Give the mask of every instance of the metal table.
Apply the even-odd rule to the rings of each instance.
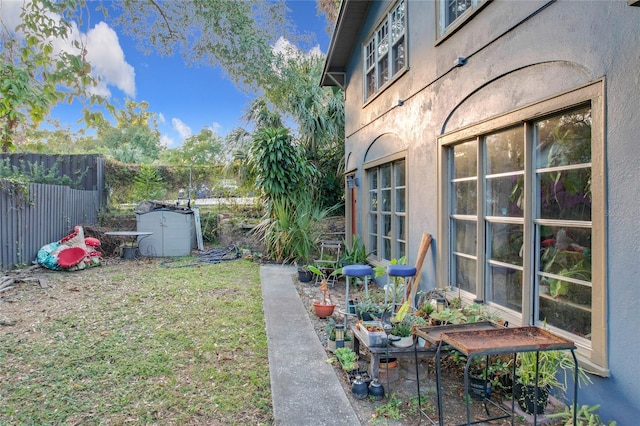
[[[442,400],[442,396],[440,382],[440,367],[438,357],[442,349],[441,346],[442,335],[448,332],[459,331],[465,331],[474,333],[479,331],[496,329],[500,327],[497,323],[487,321],[464,324],[452,324],[437,326],[431,326],[417,327],[415,331],[416,336],[419,337],[432,344],[431,348],[434,352],[437,360],[436,367],[436,394],[438,405],[439,424],[443,425]],[[421,401],[421,395],[420,386],[419,373],[416,369],[416,378],[418,397],[418,403],[419,413],[426,418],[433,424],[436,423],[422,410]]]
[[[536,363],[540,352],[556,350],[570,350],[574,361],[574,393],[573,404],[575,425],[577,412],[578,370],[578,363],[575,353],[576,346],[573,342],[553,334],[546,330],[533,326],[526,327],[497,328],[482,330],[454,330],[442,332],[436,353],[436,375],[439,416],[439,425],[444,425],[440,379],[440,367],[441,351],[444,346],[454,349],[467,356],[464,374],[466,407],[467,415],[467,425],[508,417],[504,416],[471,422],[470,416],[469,393],[469,367],[473,357],[506,354],[513,354],[513,377],[515,377],[517,354],[527,352],[536,352]],[[537,424],[537,405],[538,385],[536,377],[535,390],[534,425]],[[512,389],[511,416],[511,424],[514,425],[514,411],[515,407],[514,386]],[[503,408],[489,400],[487,400],[504,412]]]

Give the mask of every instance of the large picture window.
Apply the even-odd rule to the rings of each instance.
[[[403,159],[372,167],[367,170],[368,194],[368,250],[380,261],[389,261],[406,255],[407,224],[406,219],[406,177],[405,160]]]
[[[377,92],[406,67],[406,42],[405,32],[406,24],[405,1],[401,0],[384,17],[383,21],[376,29],[373,34],[364,45],[364,54],[365,74],[364,78],[365,84],[365,100]]]
[[[523,324],[543,325],[571,338],[585,350],[590,351],[595,347],[604,354],[604,338],[595,325],[604,318],[604,241],[594,241],[594,235],[603,235],[604,181],[595,179],[604,165],[600,162],[594,165],[592,158],[602,158],[602,142],[598,137],[602,124],[600,118],[594,119],[594,102],[601,102],[598,97],[557,109],[557,101],[548,101],[550,111],[560,111],[544,116],[539,105],[530,108],[532,119],[525,118],[526,109],[477,126],[478,133],[474,135],[473,128],[460,133],[462,139],[457,140],[455,132],[440,139],[447,179],[446,197],[448,246],[447,283],[455,292],[468,300],[482,300]],[[572,101],[577,96],[567,96]]]

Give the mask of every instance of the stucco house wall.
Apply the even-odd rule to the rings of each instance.
[[[593,328],[602,328],[606,338],[606,367],[593,377],[594,384],[579,390],[579,404],[602,404],[600,411],[603,418],[616,419],[620,425],[635,424],[640,416],[640,331],[640,284],[640,227],[636,218],[640,205],[637,187],[640,183],[640,9],[625,1],[496,1],[486,3],[454,33],[441,40],[436,36],[436,2],[408,0],[406,5],[408,69],[391,84],[364,102],[363,44],[394,2],[372,1],[361,18],[341,14],[342,25],[360,25],[357,37],[340,40],[340,30],[333,37],[331,50],[346,42],[352,50],[344,66],[346,126],[345,131],[345,168],[365,183],[364,165],[401,153],[406,157],[408,241],[407,248],[409,264],[415,261],[422,232],[428,232],[436,237],[423,266],[421,285],[426,290],[437,287],[441,260],[444,235],[439,234],[439,195],[441,184],[438,137],[590,84],[600,87],[604,104],[604,212],[593,213],[603,217],[605,235],[604,316]],[[366,235],[366,185],[357,188],[356,214],[359,234]],[[334,65],[330,50],[325,73]]]

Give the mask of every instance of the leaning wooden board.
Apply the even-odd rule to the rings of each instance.
[[[407,286],[406,292],[407,300],[414,301],[418,287],[419,287],[421,271],[423,263],[432,241],[432,236],[428,233],[423,233],[416,262],[416,273],[414,277],[410,282],[410,285]]]

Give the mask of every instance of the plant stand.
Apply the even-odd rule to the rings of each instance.
[[[444,426],[441,385],[440,363],[443,346],[447,346],[467,356],[464,374],[467,421],[466,426],[471,424],[469,393],[469,370],[473,357],[506,354],[513,354],[513,376],[515,377],[516,362],[517,354],[525,352],[536,352],[537,362],[540,352],[556,350],[570,350],[575,364],[574,377],[574,395],[573,404],[575,425],[577,418],[578,363],[575,353],[576,345],[572,342],[538,327],[525,327],[497,328],[485,330],[465,330],[463,324],[458,331],[445,332],[441,333],[436,354],[436,382],[439,416],[439,425]],[[503,415],[488,419],[481,420],[484,422],[511,417],[513,425],[515,407],[514,386],[512,390],[511,412],[509,413],[502,407],[490,400],[485,398],[485,403],[488,402],[501,411]],[[535,404],[537,406],[538,384],[536,379],[535,388]],[[537,424],[537,411],[534,407],[534,425]]]

